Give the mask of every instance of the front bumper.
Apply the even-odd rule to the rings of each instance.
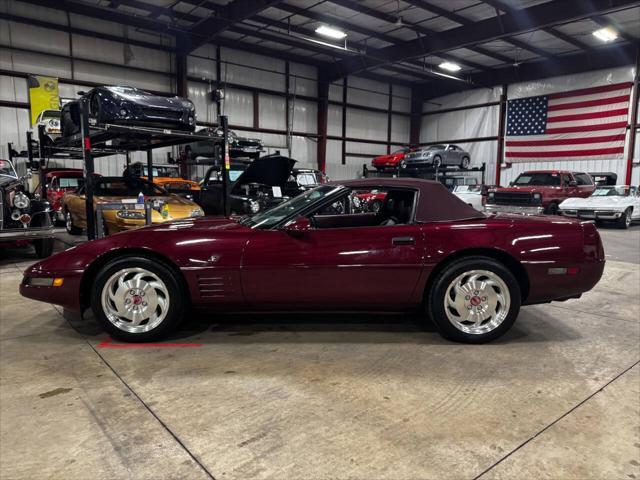
[[[485,212],[492,213],[512,213],[530,215],[540,215],[544,213],[544,208],[541,206],[518,206],[506,205],[486,204],[485,207]]]
[[[562,215],[572,218],[575,218],[591,220],[617,220],[623,215],[623,211],[603,210],[561,210]]]
[[[429,158],[422,158],[418,159],[413,159],[405,160],[401,165],[401,169],[412,170],[428,168],[433,167],[433,159]]]
[[[40,228],[19,228],[0,230],[0,241],[28,240],[32,240],[46,238],[54,238],[54,232],[53,227],[44,227]]]

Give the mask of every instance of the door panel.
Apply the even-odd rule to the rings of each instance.
[[[414,225],[395,225],[397,226],[319,229],[312,230],[297,238],[282,231],[258,231],[251,237],[245,250],[241,273],[243,289],[248,302],[256,307],[289,307],[314,308],[328,310],[356,308],[380,308],[397,309],[407,305],[420,276],[424,255],[425,243],[419,227]]]

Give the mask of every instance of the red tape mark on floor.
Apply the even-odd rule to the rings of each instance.
[[[97,348],[170,348],[193,347],[200,347],[203,345],[200,343],[111,343],[114,341],[110,338],[107,338],[97,345]]]

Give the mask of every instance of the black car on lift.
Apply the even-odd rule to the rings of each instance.
[[[88,120],[90,125],[104,124],[108,123],[121,125],[154,127],[188,131],[194,131],[196,119],[195,106],[189,99],[177,96],[171,97],[166,97],[155,95],[137,88],[125,86],[101,86],[93,89],[88,92],[79,92],[81,99],[70,101],[63,106],[61,116],[61,137],[68,137],[80,132],[80,101],[86,97],[89,102],[89,111]]]
[[[239,136],[233,131],[229,129],[228,134],[229,154],[231,158],[244,158],[257,159],[264,150],[264,146],[263,141],[259,139]],[[212,140],[205,140],[191,143],[184,147],[184,152],[188,159],[195,159],[200,157],[207,158],[219,158],[221,155],[221,145],[217,143],[214,147]],[[224,135],[222,127],[206,127],[198,130],[198,134],[211,135],[221,139]]]
[[[232,214],[249,215],[254,214],[272,207],[288,199],[286,192],[287,183],[291,175],[295,160],[284,156],[275,154],[258,158],[251,163],[233,162],[229,171],[229,188],[230,207]],[[223,194],[221,176],[221,169],[218,165],[209,168],[202,182],[198,203],[204,210],[206,215],[216,215],[223,214]]]
[[[29,178],[30,174],[19,178],[12,163],[7,160],[0,160],[0,245],[18,245],[31,242],[34,246],[38,257],[43,258],[50,256],[53,250],[54,240],[53,226],[49,211],[49,202],[29,192],[24,181]]]

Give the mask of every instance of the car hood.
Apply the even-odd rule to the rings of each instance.
[[[380,162],[388,161],[392,161],[400,158],[404,156],[404,154],[385,154],[374,158],[373,161]]]
[[[258,183],[270,186],[284,186],[290,175],[296,161],[290,158],[278,155],[261,157],[251,162],[248,166],[236,180],[233,186],[253,183]]]
[[[145,200],[155,200],[164,202],[171,205],[192,205],[196,207],[195,203],[183,197],[176,195],[169,195],[167,196],[145,196]],[[102,203],[119,202],[125,199],[130,199],[135,198],[129,196],[125,197],[119,196],[94,196],[94,203]]]
[[[190,100],[179,97],[166,97],[155,95],[150,95],[142,93],[131,93],[109,90],[110,93],[123,99],[140,105],[157,108],[169,108],[173,109],[178,108],[178,109],[191,108],[193,104]],[[186,102],[191,105],[185,105]]]
[[[630,198],[621,196],[612,196],[606,197],[601,197],[575,198],[570,198],[564,201],[560,205],[561,208],[574,207],[608,207],[613,208],[613,207],[626,205],[630,203]]]

